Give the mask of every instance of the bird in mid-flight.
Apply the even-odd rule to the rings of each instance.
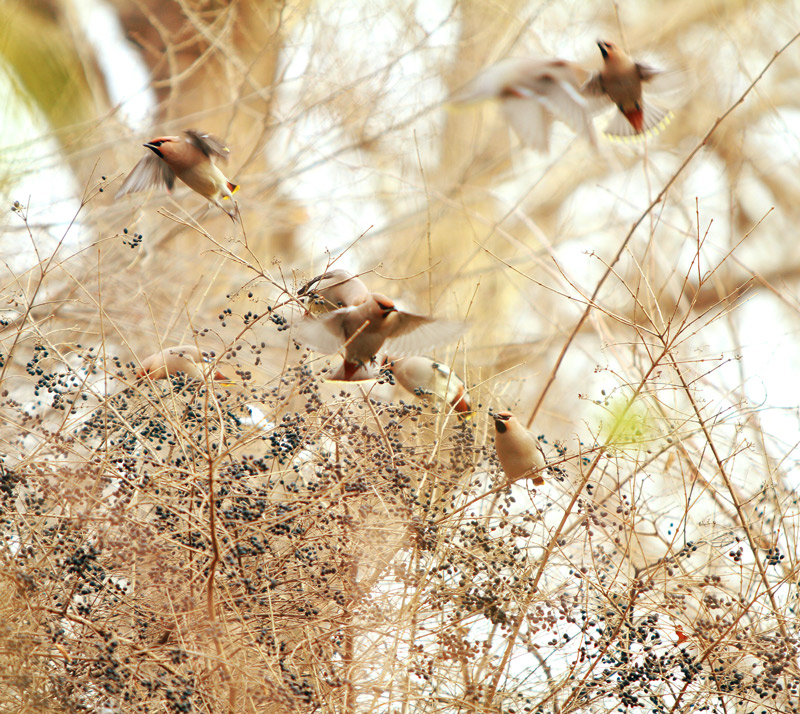
[[[527,58],[508,58],[488,67],[481,72],[453,97],[452,102],[463,103],[494,99],[499,101],[502,112],[522,143],[540,151],[548,151],[551,124],[554,118],[564,122],[577,133],[585,136],[592,146],[596,146],[596,139],[591,117],[590,103],[581,93],[581,88],[589,76],[588,72],[574,63],[561,59],[531,57]]]
[[[617,137],[621,138],[642,135],[660,130],[668,122],[670,114],[669,110],[661,106],[649,94],[646,102],[643,96],[643,86],[651,82],[657,77],[664,74],[663,71],[635,61],[613,42],[598,39],[597,44],[602,54],[604,67],[590,77],[581,90],[588,96],[602,97],[612,102],[619,110],[606,129],[605,134],[612,138]]]
[[[233,197],[239,186],[230,181],[215,164],[214,158],[227,159],[231,150],[213,136],[194,130],[185,130],[186,138],[175,136],[158,137],[143,145],[152,152],[138,162],[123,183],[116,195],[118,197],[152,187],[165,187],[169,192],[174,187],[176,177],[196,192],[218,207],[235,220],[237,212]]]
[[[334,380],[353,381],[374,378],[377,374],[375,357],[385,344],[385,351],[393,355],[402,356],[414,354],[455,339],[465,332],[466,326],[462,323],[456,323],[400,310],[390,298],[372,292],[366,301],[355,306],[340,308],[316,317],[309,315],[295,325],[294,336],[302,343],[317,351],[330,354],[344,348],[344,363],[330,378]]]

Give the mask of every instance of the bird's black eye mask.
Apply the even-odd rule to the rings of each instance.
[[[507,426],[504,421],[503,421],[499,419],[495,419],[495,427],[497,431],[501,433],[505,433],[507,430]]]

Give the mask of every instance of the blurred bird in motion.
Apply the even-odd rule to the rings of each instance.
[[[309,315],[295,325],[293,335],[300,342],[319,352],[330,354],[344,348],[344,362],[329,378],[333,380],[356,381],[375,378],[377,374],[376,356],[384,345],[387,353],[399,356],[412,355],[458,338],[466,330],[466,325],[437,319],[400,310],[388,297],[372,292],[365,302],[355,306],[340,308],[317,317]]]
[[[471,413],[471,403],[464,381],[444,364],[424,356],[410,356],[399,358],[385,358],[381,369],[391,372],[399,384],[408,391],[416,395],[424,397],[432,397],[443,400],[460,414],[467,415]]]
[[[546,463],[538,441],[527,430],[511,412],[504,411],[494,414],[495,432],[495,447],[498,459],[509,481],[530,477],[535,485],[542,485],[544,481],[543,471],[546,467]]]
[[[237,212],[233,197],[239,186],[229,181],[214,162],[214,158],[228,159],[230,150],[213,136],[194,130],[185,130],[186,139],[176,136],[167,136],[154,139],[143,145],[152,152],[139,161],[125,180],[115,198],[152,187],[165,186],[168,192],[172,190],[176,177],[192,189],[225,212],[235,221]],[[221,200],[228,200],[224,205]]]
[[[309,313],[314,314],[323,314],[340,308],[357,306],[366,302],[370,295],[370,291],[361,279],[344,270],[338,269],[326,272],[313,278],[298,290],[297,296],[307,298],[306,306]]]
[[[182,345],[164,349],[145,358],[136,373],[137,380],[147,377],[154,381],[168,378],[182,372],[189,378],[203,380],[210,379],[230,383],[227,377],[215,366],[210,353],[200,350],[196,345]]]
[[[663,71],[635,61],[612,41],[597,40],[597,44],[603,57],[604,67],[592,75],[583,87],[582,92],[588,96],[602,97],[612,102],[620,110],[605,129],[605,134],[612,138],[624,138],[658,131],[669,122],[670,114],[669,110],[660,106],[649,95],[647,102],[643,100],[643,84],[649,83],[657,77],[664,74]]]
[[[581,88],[589,76],[588,72],[574,63],[560,59],[530,58],[509,58],[501,61],[483,70],[450,100],[456,103],[474,102],[490,99],[499,99],[503,113],[523,144],[543,152],[548,150],[551,125],[554,118],[564,122],[577,133],[585,136],[592,146],[596,146],[596,138],[591,119],[590,103],[581,93]]]

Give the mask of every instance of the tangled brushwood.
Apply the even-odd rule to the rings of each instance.
[[[621,568],[640,524],[635,504],[600,484],[586,485],[574,504],[574,519],[558,528],[564,501],[547,493],[571,491],[595,461],[623,482],[642,466],[582,445],[579,454],[550,444],[549,479],[537,492],[504,477],[481,423],[432,410],[425,402],[381,402],[363,388],[331,395],[303,358],[276,378],[259,385],[248,370],[263,346],[240,341],[225,353],[242,378],[233,386],[177,374],[157,381],[131,379],[125,360],[84,347],[66,358],[56,346],[31,339],[26,327],[5,360],[31,377],[14,395],[3,392],[5,463],[2,470],[2,674],[5,690],[0,711],[259,711],[389,711],[394,701],[408,701],[416,710],[489,711],[488,701],[501,702],[502,711],[526,712],[565,711],[599,711],[613,704],[635,711],[670,712],[674,706],[711,709],[729,696],[793,712],[797,694],[795,624],[775,620],[771,633],[755,628],[751,617],[765,605],[736,597],[723,576],[708,574],[708,562],[727,558],[740,566],[746,542],[690,542],[634,572]],[[779,568],[782,555],[776,550],[766,564]],[[510,664],[507,677],[498,677],[504,659]]]

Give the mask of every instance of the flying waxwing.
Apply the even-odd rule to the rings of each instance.
[[[370,297],[370,292],[364,282],[357,277],[344,270],[338,269],[316,276],[299,289],[298,296],[307,298],[306,307],[311,314],[323,314],[340,308],[357,306],[364,303]]]
[[[385,358],[383,369],[391,371],[398,383],[408,391],[419,396],[428,397],[432,396],[445,401],[457,412],[468,415],[471,411],[470,398],[463,381],[445,365],[424,356],[409,356],[401,358]]]
[[[534,485],[542,485],[544,481],[544,471],[546,464],[537,440],[524,427],[511,412],[499,412],[494,414],[495,432],[495,447],[497,455],[504,472],[511,482],[524,477],[532,477]]]
[[[214,162],[214,157],[226,159],[231,151],[217,139],[195,130],[185,130],[186,139],[176,136],[159,137],[143,145],[153,152],[138,162],[117,192],[116,197],[153,187],[165,186],[170,192],[177,178],[236,220],[236,209],[232,195],[239,187],[227,179]],[[222,199],[228,200],[228,205],[222,204]]]
[[[294,335],[298,340],[317,351],[329,354],[344,348],[344,364],[329,378],[334,380],[353,381],[374,378],[377,374],[375,357],[385,343],[387,352],[399,356],[410,355],[457,338],[467,329],[463,323],[454,323],[399,310],[393,301],[383,295],[372,293],[366,301],[360,305],[338,309],[318,317],[308,316],[296,325]]]
[[[605,130],[605,134],[611,137],[626,137],[645,134],[650,131],[657,132],[669,121],[669,111],[655,104],[651,97],[644,103],[642,95],[642,85],[662,74],[661,70],[636,62],[614,43],[609,41],[598,40],[597,44],[602,54],[604,65],[602,69],[591,76],[582,89],[583,93],[589,96],[603,97],[615,104],[621,113],[615,115]]]
[[[596,138],[591,119],[590,104],[580,91],[589,73],[573,63],[559,59],[529,58],[511,58],[499,62],[485,69],[474,78],[452,101],[459,103],[493,99],[499,99],[503,113],[522,143],[540,151],[547,151],[549,146],[550,127],[553,119],[558,119],[570,126],[576,133],[585,135],[592,145],[596,147]]]
[[[209,353],[200,350],[194,345],[182,345],[168,348],[153,354],[141,361],[141,367],[136,373],[137,379],[148,377],[152,380],[168,379],[169,376],[182,372],[189,378],[203,380],[208,376],[215,380],[224,381],[230,381],[214,366]]]

